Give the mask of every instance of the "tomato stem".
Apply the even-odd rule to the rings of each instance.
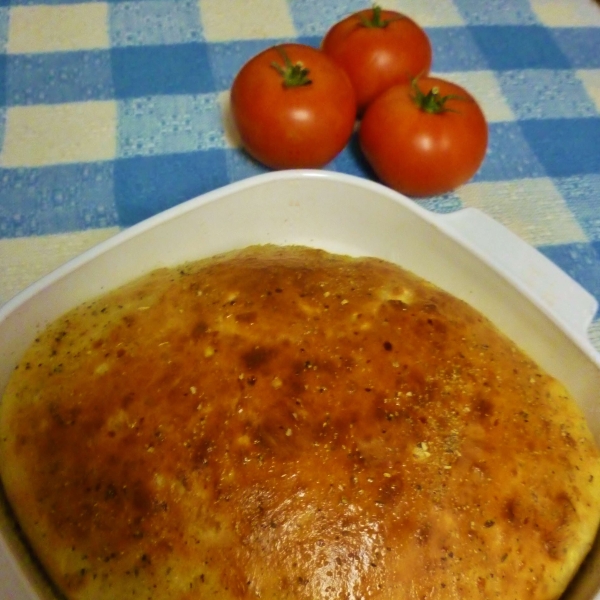
[[[467,100],[464,97],[452,94],[442,96],[439,92],[439,88],[433,86],[427,94],[424,94],[418,85],[418,77],[412,80],[411,85],[414,91],[414,95],[411,96],[411,98],[417,106],[420,109],[430,114],[442,114],[446,112],[459,112],[445,106],[447,101],[452,99],[461,100]]]
[[[369,19],[362,17],[360,19],[361,25],[367,28],[384,28],[394,21],[401,20],[399,19],[404,18],[400,15],[391,19],[382,20],[381,15],[382,10],[380,6],[374,3],[372,13],[372,17]]]
[[[284,88],[299,87],[312,84],[312,80],[308,78],[309,71],[300,61],[293,65],[289,58],[289,57],[282,47],[277,47],[277,50],[282,57],[284,64],[283,66],[276,62],[272,62],[271,65],[279,74],[283,79],[282,84]]]

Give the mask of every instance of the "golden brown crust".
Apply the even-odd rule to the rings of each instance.
[[[173,270],[158,270],[140,285],[133,284],[72,312],[47,330],[25,356],[5,394],[0,417],[0,468],[6,492],[30,541],[57,585],[72,599],[118,600],[133,597],[176,600],[209,598],[479,598],[552,599],[560,595],[592,543],[600,514],[600,457],[583,418],[565,390],[464,303],[388,263],[374,259],[353,260],[303,248],[262,247]]]

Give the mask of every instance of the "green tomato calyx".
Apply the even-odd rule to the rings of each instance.
[[[410,97],[419,109],[430,114],[442,114],[448,112],[458,112],[446,106],[446,102],[453,99],[458,100],[466,100],[466,98],[453,94],[442,96],[439,91],[438,87],[432,87],[428,93],[425,95],[419,87],[417,78],[414,78],[411,84],[414,94]]]
[[[281,56],[284,62],[283,66],[276,62],[272,62],[271,65],[279,74],[283,79],[282,84],[284,88],[289,88],[305,86],[312,84],[312,81],[309,77],[309,71],[300,61],[293,65],[283,47],[277,47],[277,50]]]
[[[382,10],[380,6],[374,3],[372,11],[372,17],[369,19],[362,17],[360,19],[362,26],[368,28],[385,28],[394,21],[400,20],[403,16],[398,16],[391,19],[382,19],[381,14]]]

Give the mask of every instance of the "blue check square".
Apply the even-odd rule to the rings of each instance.
[[[567,244],[540,247],[539,250],[562,269],[596,298],[600,298],[600,257],[594,245],[586,243],[571,243]]]
[[[557,28],[550,31],[552,36],[561,50],[568,58],[573,68],[587,69],[600,68],[600,28]]]
[[[598,114],[595,106],[585,89],[582,82],[572,70],[527,69],[523,70],[500,71],[496,76],[505,98],[512,110],[519,120],[537,119],[590,117]]]
[[[431,41],[434,50],[433,57],[432,71],[439,73],[451,71],[466,71],[485,70],[489,69],[488,60],[479,47],[469,28],[461,27],[428,28],[427,33]]]
[[[115,163],[115,200],[121,225],[129,226],[185,201],[229,183],[227,176],[225,150],[213,149],[204,151],[168,155],[119,159]]]
[[[4,107],[6,104],[6,79],[7,81],[6,72],[6,55],[0,53],[0,106]],[[0,140],[1,143],[1,137]]]
[[[454,4],[467,24],[472,25],[533,25],[537,23],[537,19],[528,0],[511,0],[509,3],[505,0],[486,0],[484,3],[479,0],[453,0]]]
[[[191,0],[180,0],[176,2],[163,0],[141,0],[115,3],[110,6],[109,21],[111,46],[134,46],[197,42],[203,39],[198,2]]]
[[[0,148],[4,147],[3,146],[4,140],[5,127],[6,119],[6,109],[2,106],[0,104]]]
[[[0,53],[5,51],[8,36],[9,14],[9,9],[4,7],[9,5],[9,0],[0,0]]]
[[[225,152],[226,167],[228,179],[232,182],[242,180],[257,175],[269,172],[269,169],[254,159],[242,149],[227,149]]]
[[[312,0],[295,0],[289,2],[289,9],[298,35],[303,36],[318,36],[322,37],[333,24],[352,13],[369,7],[368,4],[360,0],[329,0],[325,2],[315,2]]]
[[[115,48],[111,50],[115,96],[118,99],[165,94],[186,94],[205,93],[215,91],[215,85],[212,71],[208,58],[206,44],[189,43],[166,46],[162,45],[137,47],[136,46]]]
[[[227,146],[219,102],[217,94],[200,94],[193,95],[151,96],[120,101],[118,107],[118,156],[127,157],[146,155],[173,154],[213,148],[223,148]]]
[[[589,174],[558,178],[553,181],[573,215],[589,240],[600,243],[600,203],[598,195],[600,188],[600,173]]]
[[[262,51],[282,41],[281,40],[265,39],[260,40],[245,40],[230,42],[211,43],[207,45],[207,51],[213,74],[217,74],[214,82],[216,90],[226,90],[230,88],[235,77],[244,64]]]
[[[79,4],[96,2],[98,0],[43,0],[43,2],[39,0],[0,0],[0,6],[4,3],[7,5],[20,5],[31,6],[43,4],[48,5],[64,5]],[[127,0],[106,0],[108,4],[113,1],[129,1]]]
[[[557,69],[569,68],[571,63],[546,28],[539,26],[477,26],[468,28],[481,52],[485,55],[488,63],[493,70],[528,69],[536,68]]]
[[[600,153],[598,149],[598,140],[600,140],[600,117],[592,118],[533,120],[521,121],[519,125],[527,142],[534,152],[548,175],[552,177],[565,177],[582,174],[600,173]],[[561,140],[558,145],[555,140]]]
[[[489,138],[487,154],[481,167],[474,177],[472,181],[498,181],[518,179],[524,177],[540,177],[545,176],[544,168],[540,161],[530,147],[527,140],[520,129],[517,123],[500,123],[489,123]]]
[[[99,163],[83,163],[34,168],[8,169],[0,169],[0,237],[19,237],[37,235],[44,235],[95,228],[111,227],[117,225],[117,215],[114,204],[113,185],[113,168],[111,163],[101,162]]]
[[[93,100],[107,100],[114,96],[109,52],[103,51],[80,51],[65,53],[31,54],[8,55],[6,71],[6,104],[13,105],[51,104]]]
[[[375,174],[366,159],[360,148],[358,134],[353,134],[345,148],[340,152],[326,168],[330,170],[341,172],[352,175],[360,176],[375,180],[377,179]]]

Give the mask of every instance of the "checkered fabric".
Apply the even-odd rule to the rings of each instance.
[[[69,243],[76,238],[127,226],[202,193],[265,170],[241,151],[233,128],[224,120],[230,84],[242,64],[262,49],[281,41],[297,41],[318,46],[326,30],[338,19],[370,4],[356,0],[238,0],[18,1],[0,0],[0,270],[16,269],[15,253],[44,252],[44,239]],[[600,299],[600,6],[592,0],[388,0],[383,7],[405,12],[426,28],[434,49],[433,72],[467,87],[480,101],[490,124],[490,145],[484,164],[471,182],[451,193],[420,202],[433,211],[448,212],[467,206],[477,206],[535,246]],[[370,173],[352,143],[326,169],[368,177]],[[600,322],[596,319],[591,336],[600,349]]]

